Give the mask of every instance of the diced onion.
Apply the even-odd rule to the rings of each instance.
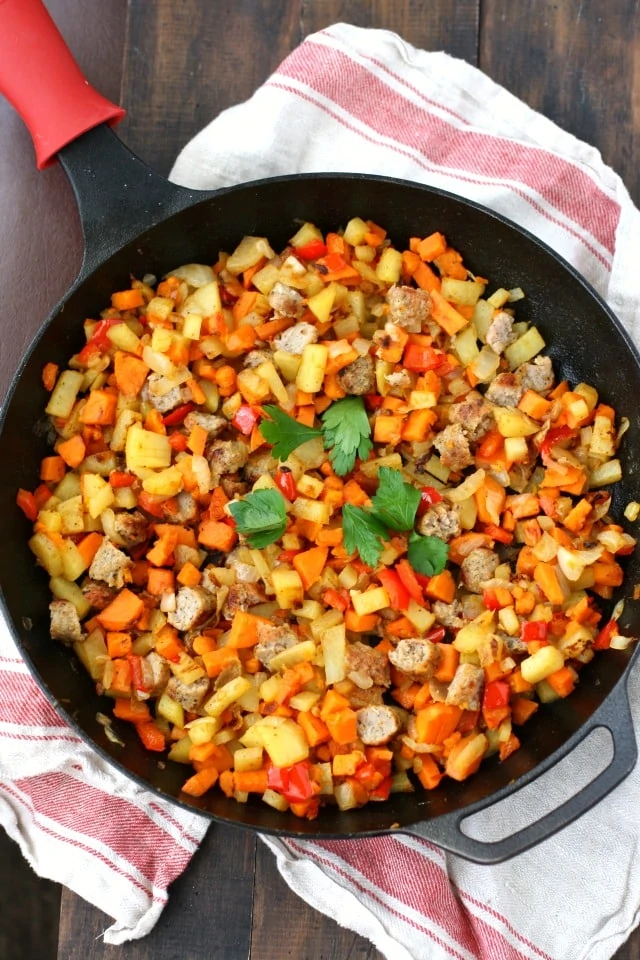
[[[461,484],[454,488],[445,491],[447,497],[451,502],[458,503],[472,496],[482,487],[486,475],[484,469],[479,469],[465,479]]]

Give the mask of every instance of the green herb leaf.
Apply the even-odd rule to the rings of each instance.
[[[274,458],[285,461],[293,451],[306,442],[314,438],[322,436],[322,431],[302,424],[274,405],[265,405],[262,410],[271,419],[260,422],[259,430],[266,441],[273,446],[272,453]]]
[[[346,504],[343,509],[343,541],[345,549],[351,554],[357,550],[363,562],[372,567],[377,566],[383,549],[382,540],[388,539],[388,531],[383,522],[372,514],[350,504]]]
[[[413,528],[416,514],[421,498],[420,491],[411,484],[404,481],[399,470],[387,467],[381,467],[378,473],[379,485],[375,495],[372,499],[372,507],[374,512],[386,525],[394,530],[402,532]]]
[[[408,548],[408,560],[415,571],[427,576],[433,576],[442,572],[445,568],[449,551],[448,544],[439,538],[432,536],[421,536],[414,532],[410,536]]]
[[[285,500],[279,491],[272,489],[262,489],[248,494],[241,500],[229,503],[229,509],[235,521],[238,532],[244,535],[252,548],[259,549],[265,547],[278,540],[285,532],[287,523]]]
[[[340,476],[344,476],[353,470],[357,456],[362,460],[367,459],[373,447],[370,437],[371,429],[362,397],[352,396],[337,401],[331,404],[322,417],[325,447],[330,450],[330,458],[334,471]]]

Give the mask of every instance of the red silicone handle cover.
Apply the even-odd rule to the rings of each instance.
[[[41,0],[0,0],[0,36],[4,37],[0,58],[0,91],[16,109],[26,124],[34,142],[38,169],[42,169],[53,162],[58,151],[87,131],[104,122],[115,123],[124,116],[125,111],[103,97],[89,85]]]

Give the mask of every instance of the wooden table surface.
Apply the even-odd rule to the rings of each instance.
[[[118,131],[127,144],[160,172],[167,173],[179,148],[221,109],[246,99],[305,35],[336,21],[395,30],[411,43],[427,50],[445,50],[472,63],[572,133],[598,146],[604,157],[623,177],[636,203],[640,201],[640,15],[638,0],[450,0],[147,0],[50,0],[48,4],[90,79],[109,96],[120,100],[129,112]],[[54,960],[56,936],[58,960],[99,960],[117,955],[132,960],[284,960],[371,960],[381,955],[367,942],[307,907],[280,880],[272,857],[250,832],[216,825],[184,875],[174,885],[168,907],[153,932],[145,939],[117,948],[106,947],[100,937],[110,920],[74,894],[33,878],[22,861],[2,840],[4,884],[0,888],[0,955],[6,960]],[[60,169],[34,174],[29,139],[6,104],[0,104],[0,221],[5,227],[0,262],[3,296],[19,308],[11,338],[3,337],[0,388],[3,393],[22,350],[41,320],[68,285],[78,261],[81,240],[70,194]],[[42,282],[25,291],[24,272],[26,257],[39,264]],[[640,932],[616,953],[616,960],[640,959]],[[60,903],[59,925],[46,922]],[[18,914],[27,918],[20,928],[14,924]]]

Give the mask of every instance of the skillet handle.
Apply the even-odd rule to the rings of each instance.
[[[0,60],[0,90],[21,116],[29,130],[35,147],[38,170],[53,164],[60,149],[87,131],[105,122],[116,124],[126,112],[100,95],[86,80],[41,0],[0,0],[0,33],[5,39]]]
[[[462,831],[461,825],[471,814],[466,810],[443,815],[434,820],[403,827],[402,832],[427,840],[446,850],[477,863],[484,864],[499,863],[525,851],[548,838],[571,823],[589,810],[609,793],[628,775],[635,765],[638,753],[626,684],[620,684],[613,695],[609,695],[600,708],[580,731],[580,740],[585,739],[591,732],[600,727],[608,728],[613,740],[613,757],[609,765],[581,790],[554,810],[520,830],[498,841],[484,841],[473,838]]]

